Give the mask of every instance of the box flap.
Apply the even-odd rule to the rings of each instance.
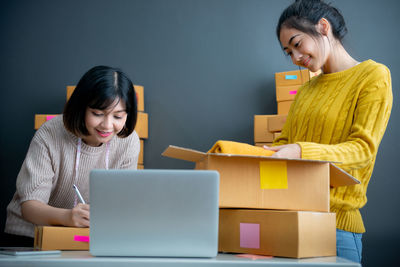
[[[330,161],[316,160],[304,159],[284,158],[276,158],[268,156],[248,155],[233,154],[219,153],[208,153],[205,155],[216,156],[225,157],[229,157],[256,158],[272,161],[296,161],[301,162],[320,163],[331,163]]]
[[[359,181],[355,178],[340,168],[335,165],[331,163],[330,166],[330,185],[331,187],[335,187],[353,185],[360,184],[360,181]]]
[[[197,162],[203,160],[207,155],[206,153],[191,149],[184,148],[176,146],[170,145],[162,154],[163,156],[178,159],[194,162]]]
[[[257,158],[274,161],[297,161],[302,162],[319,163],[333,163],[328,161],[318,160],[303,159],[283,158],[275,158],[266,156],[250,155],[231,154],[221,153],[207,153],[196,150],[180,147],[172,145],[169,145],[162,154],[162,156],[178,159],[194,162],[197,162],[202,160],[209,155],[211,156],[228,157],[234,157],[253,158]],[[333,162],[334,164],[338,162]]]

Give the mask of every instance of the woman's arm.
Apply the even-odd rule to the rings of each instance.
[[[80,203],[72,209],[68,209],[56,208],[48,205],[36,200],[29,200],[21,203],[21,210],[23,218],[28,221],[35,224],[40,225],[61,225],[75,227],[89,227],[89,220],[90,216],[89,209],[90,209],[89,205]]]

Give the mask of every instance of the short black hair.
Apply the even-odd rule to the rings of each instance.
[[[123,101],[126,107],[127,119],[123,128],[117,135],[122,138],[130,135],[134,130],[137,120],[137,100],[132,81],[120,69],[107,66],[96,66],[87,71],[80,80],[71,96],[64,107],[63,116],[64,125],[67,130],[78,136],[89,134],[85,122],[85,115],[88,107],[95,109],[104,110],[111,106],[116,101]]]
[[[279,19],[276,29],[276,34],[279,41],[280,39],[281,27],[293,28],[316,37],[320,35],[314,26],[323,18],[327,19],[331,25],[333,36],[342,43],[342,41],[347,32],[347,28],[343,17],[340,11],[336,8],[328,4],[321,0],[297,0],[286,8],[282,13]]]

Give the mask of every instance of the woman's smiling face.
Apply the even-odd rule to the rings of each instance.
[[[111,140],[113,136],[118,134],[123,128],[125,124],[127,117],[126,108],[124,103],[118,99],[109,108],[105,110],[94,109],[87,107],[85,117],[85,122],[89,135],[85,136],[82,138],[85,143],[91,146],[98,146]]]
[[[291,57],[293,64],[309,69],[311,71],[315,72],[322,68],[328,58],[329,46],[330,45],[326,46],[324,41],[323,41],[322,37],[318,37],[314,38],[307,34],[296,29],[292,28],[283,27],[280,32],[280,41],[284,51],[287,55]]]

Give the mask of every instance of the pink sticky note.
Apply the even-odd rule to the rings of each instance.
[[[46,121],[50,120],[55,117],[57,116],[55,115],[49,115],[47,116],[46,117]]]
[[[83,236],[75,235],[74,237],[74,241],[83,242],[89,242],[90,239],[89,236]]]
[[[259,249],[260,247],[260,224],[250,223],[240,223],[240,247],[245,248],[254,248]]]
[[[244,258],[248,258],[252,260],[263,259],[269,259],[274,257],[272,256],[264,256],[260,255],[248,254],[237,254],[236,257]]]
[[[290,94],[292,95],[297,94],[297,90],[291,90],[293,91],[289,91],[289,95]]]

